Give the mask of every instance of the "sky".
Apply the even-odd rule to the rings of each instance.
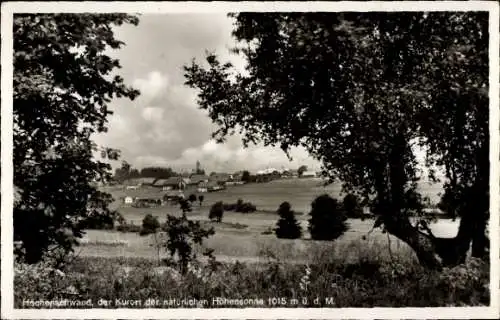
[[[244,66],[244,60],[240,57],[230,54],[228,49],[235,44],[231,34],[233,21],[224,14],[186,14],[140,15],[140,22],[138,26],[127,25],[115,29],[115,37],[126,43],[122,48],[108,54],[119,59],[122,66],[116,73],[122,76],[126,83],[141,91],[141,95],[133,101],[122,99],[114,100],[109,107],[115,113],[109,117],[109,132],[94,137],[98,144],[121,150],[121,160],[125,160],[135,168],[142,168],[148,166],[167,166],[180,171],[194,169],[197,160],[206,171],[227,172],[242,170],[258,171],[270,167],[279,169],[284,168],[295,169],[304,163],[312,170],[320,170],[320,164],[309,156],[305,149],[297,148],[291,151],[292,163],[281,149],[259,145],[243,148],[240,136],[233,136],[225,144],[216,144],[211,138],[211,134],[216,128],[205,111],[198,108],[196,101],[196,91],[185,86],[182,66],[191,62],[194,57],[200,63],[205,56],[206,50],[214,51],[225,61],[229,60],[241,71]],[[112,165],[119,166],[121,161]]]

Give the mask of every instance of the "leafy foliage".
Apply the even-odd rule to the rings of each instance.
[[[242,179],[242,181],[247,183],[250,182],[250,172],[246,170],[245,169],[242,173],[241,181]]]
[[[215,203],[214,203],[211,208],[209,214],[209,219],[212,220],[216,220],[217,222],[221,222],[222,220],[223,214],[225,209],[222,201],[220,201]]]
[[[147,214],[144,218],[142,222],[142,227],[140,231],[140,236],[151,234],[156,232],[159,227],[160,229],[160,224],[157,217],[156,217],[151,214]]]
[[[78,226],[82,229],[106,230],[113,229],[115,225],[115,222],[118,222],[122,216],[119,212],[115,211],[111,211],[109,215],[103,216],[105,215],[100,215],[94,214],[89,216],[84,220],[81,221]]]
[[[167,179],[174,176],[177,176],[178,174],[170,168],[160,167],[145,167],[141,169],[140,173],[141,177],[147,177],[161,179]]]
[[[352,194],[347,194],[344,198],[342,204],[343,209],[345,213],[348,218],[361,218],[363,214],[363,211],[361,207],[359,199],[356,195]]]
[[[488,101],[487,97],[488,65],[488,15],[478,12],[425,12],[378,13],[243,13],[230,15],[235,19],[233,34],[238,43],[233,52],[243,55],[247,61],[245,74],[235,72],[231,63],[221,63],[213,52],[207,55],[208,69],[194,62],[185,67],[186,85],[199,89],[198,102],[201,108],[206,110],[218,128],[212,135],[218,142],[237,132],[243,135],[243,144],[260,143],[280,146],[286,153],[292,146],[302,146],[323,164],[323,175],[343,182],[344,191],[358,193],[366,200],[374,194],[374,213],[380,216],[387,230],[409,244],[428,265],[440,265],[432,251],[432,236],[421,242],[423,235],[410,225],[407,215],[418,211],[422,200],[415,186],[421,176],[413,149],[418,145],[427,149],[427,163],[445,167],[448,183],[444,184],[458,199],[462,219],[457,243],[476,242],[478,248],[486,248],[485,225],[488,218]],[[432,169],[429,178],[435,178]]]
[[[123,223],[116,226],[116,230],[120,232],[139,233],[141,232],[143,226],[134,224],[127,223]]]
[[[300,178],[301,175],[302,177],[302,174],[308,170],[308,167],[304,165],[301,165],[297,170],[297,172]]]
[[[309,221],[309,231],[313,240],[334,240],[341,236],[349,227],[346,221],[346,217],[343,213],[341,206],[336,199],[333,198],[326,194],[317,197],[311,204],[312,208],[310,213],[311,217]]]
[[[197,196],[194,194],[190,194],[188,198],[188,200],[192,203],[196,201],[197,200]]]
[[[138,21],[137,17],[123,14],[16,14],[14,18],[14,72],[13,87],[14,147],[13,151],[14,169],[14,184],[20,191],[20,200],[14,208],[14,238],[23,244],[22,250],[16,253],[30,263],[40,260],[49,247],[58,246],[69,252],[82,234],[81,221],[89,218],[113,216],[107,206],[112,200],[108,194],[99,191],[92,183],[109,181],[111,177],[109,164],[95,159],[93,153],[98,151],[102,157],[116,161],[120,152],[109,148],[98,148],[91,140],[91,134],[106,132],[107,117],[112,113],[108,108],[108,104],[114,97],[134,99],[140,92],[126,86],[120,76],[109,77],[120,66],[119,61],[104,54],[107,49],[119,49],[124,43],[114,38],[112,27],[128,23],[136,25]]]
[[[184,199],[181,199],[178,201],[183,214],[184,216],[187,212],[191,212],[192,211],[192,207],[190,202],[188,200]]]
[[[177,262],[180,272],[183,274],[187,273],[188,269],[188,264],[192,261],[196,260],[196,255],[193,251],[193,245],[202,245],[204,238],[208,238],[215,233],[214,228],[204,229],[201,225],[199,221],[192,221],[186,218],[184,214],[181,218],[170,215],[167,215],[167,220],[162,228],[168,236],[164,247],[173,259],[177,255],[178,259]]]
[[[224,210],[229,211],[233,211],[243,213],[251,213],[256,211],[257,209],[255,205],[254,205],[250,202],[245,202],[241,199],[238,199],[236,203],[225,203],[223,204]]]
[[[291,209],[291,205],[287,202],[283,202],[279,207],[278,211],[277,211],[280,217],[277,223],[275,230],[274,230],[277,238],[294,239],[300,238],[302,234],[301,227],[294,215],[294,213]]]

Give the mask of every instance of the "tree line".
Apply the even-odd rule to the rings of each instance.
[[[161,167],[157,166],[145,167],[140,170],[132,167],[127,161],[123,161],[120,168],[116,168],[114,174],[113,178],[116,182],[123,183],[125,180],[137,178],[148,178],[163,179],[167,179],[171,177],[179,176],[181,173],[175,171],[169,167]],[[205,170],[199,167],[192,173],[199,174],[205,174]]]

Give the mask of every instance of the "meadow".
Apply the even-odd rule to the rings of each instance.
[[[272,253],[285,260],[294,261],[309,261],[309,252],[332,247],[330,242],[311,240],[307,230],[311,201],[317,196],[325,193],[342,200],[341,186],[337,184],[324,186],[321,179],[282,179],[265,183],[230,186],[225,190],[204,194],[205,198],[201,207],[197,202],[193,206],[193,211],[187,214],[188,219],[202,221],[215,229],[216,233],[203,244],[213,249],[218,261],[259,261],[263,252]],[[153,236],[140,236],[136,233],[128,233],[104,230],[88,230],[85,237],[86,244],[77,249],[78,254],[83,256],[156,258]],[[374,220],[349,219],[350,229],[335,242],[337,249],[347,247],[366,247],[373,243],[389,252],[407,251],[411,253],[406,244],[394,237],[383,233],[378,229],[371,231]],[[122,186],[107,190],[115,197],[114,209],[118,210],[129,223],[140,225],[146,214],[156,215],[161,222],[165,221],[167,214],[179,216],[181,213],[178,205],[167,205],[155,208],[136,208],[123,204],[119,199],[127,195],[142,197],[160,197],[166,192],[153,188],[144,188],[136,190],[127,190]],[[296,213],[296,217],[303,229],[303,238],[294,240],[277,239],[272,231],[278,218],[276,211],[282,201],[288,201]],[[247,214],[225,211],[222,224],[210,222],[208,218],[210,207],[214,202],[234,203],[239,199],[250,202],[257,206],[257,212]],[[433,231],[437,236],[453,237],[457,231],[458,220],[441,219],[431,225]],[[422,191],[433,201],[437,203],[439,186],[430,186],[423,184]],[[114,246],[104,244],[109,242],[123,244]],[[196,193],[195,190],[186,190],[184,194]],[[356,252],[351,250],[349,256]]]
[[[15,265],[15,303],[17,307],[44,307],[21,304],[30,299],[72,299],[91,303],[80,307],[104,307],[96,304],[100,299],[110,301],[109,307],[203,308],[276,307],[411,307],[489,305],[489,264],[477,259],[468,259],[466,264],[439,272],[423,269],[407,245],[377,229],[372,230],[373,220],[348,219],[350,230],[334,241],[312,241],[307,231],[308,207],[314,197],[326,192],[335,197],[341,189],[319,186],[317,180],[283,180],[264,184],[236,186],[221,192],[208,193],[202,206],[196,205],[188,215],[189,219],[202,221],[203,225],[214,227],[216,233],[204,242],[202,246],[214,249],[215,262],[202,256],[203,247],[196,245],[197,260],[191,261],[187,274],[182,274],[162,259],[167,257],[164,248],[158,252],[154,235],[141,236],[137,233],[108,230],[88,230],[71,261],[59,270],[54,270],[50,262],[32,266],[21,264]],[[275,211],[282,201],[290,201],[304,232],[303,238],[294,240],[277,239],[272,230],[278,217]],[[208,209],[215,201],[234,202],[239,198],[254,203],[259,211],[252,213],[225,212],[222,223],[209,222]],[[139,225],[147,212],[158,216],[162,222],[167,214],[181,215],[178,206],[166,206],[158,208],[140,208],[125,207],[117,201],[113,204],[127,219]],[[431,226],[436,235],[452,237],[456,233],[458,221],[439,220]],[[132,190],[144,197],[164,194],[150,189]],[[130,190],[116,189],[111,192],[118,199]],[[135,302],[129,306],[118,303],[126,300]]]

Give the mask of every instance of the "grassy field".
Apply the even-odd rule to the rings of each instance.
[[[235,187],[219,193],[208,194],[205,205],[188,214],[190,219],[201,220],[203,224],[213,226],[217,232],[203,244],[214,249],[217,263],[199,259],[191,262],[185,274],[159,260],[165,256],[164,249],[158,257],[153,236],[141,236],[137,233],[124,233],[113,231],[89,230],[83,243],[77,250],[77,256],[60,271],[54,272],[50,265],[40,264],[32,266],[21,264],[15,265],[15,305],[19,308],[25,307],[22,302],[31,299],[76,299],[89,302],[84,307],[101,307],[96,303],[102,299],[110,300],[110,308],[140,308],[157,307],[162,308],[197,307],[201,308],[282,307],[390,307],[481,306],[489,305],[489,264],[470,258],[466,264],[438,272],[422,268],[407,245],[377,229],[369,234],[374,220],[348,220],[351,229],[335,241],[312,241],[307,231],[301,239],[291,240],[277,239],[274,234],[268,234],[269,229],[274,227],[278,216],[273,212],[282,201],[290,201],[298,210],[307,208],[314,196],[326,192],[313,181],[277,181],[273,183]],[[255,203],[260,211],[248,214],[226,212],[221,224],[208,222],[208,208],[215,201],[235,202],[239,198]],[[178,207],[166,207],[151,209],[121,208],[118,203],[114,203],[126,218],[139,224],[146,212],[164,218],[166,213],[180,215]],[[458,222],[440,220],[431,226],[436,235],[452,237],[456,233]],[[308,216],[301,214],[297,218],[306,232]],[[229,298],[238,303],[218,303],[217,297]],[[134,301],[133,305],[121,305],[119,301]],[[152,299],[160,305],[151,306],[146,303]],[[143,196],[156,191],[142,190]],[[116,197],[124,190],[114,190]],[[196,246],[195,251],[200,254],[202,248]],[[256,301],[257,305],[244,302]],[[286,299],[278,301],[274,297]]]
[[[205,200],[202,206],[194,205],[193,211],[188,214],[189,219],[204,221],[215,228],[216,234],[205,242],[206,247],[212,248],[219,261],[262,261],[264,255],[272,255],[281,260],[305,262],[309,260],[311,253],[327,249],[331,253],[330,257],[334,259],[339,251],[348,252],[352,257],[342,257],[348,259],[354,259],[354,255],[369,254],[353,250],[345,250],[351,247],[368,248],[375,244],[377,248],[384,248],[383,256],[395,253],[412,254],[405,244],[393,237],[382,233],[378,229],[368,234],[374,224],[372,220],[349,220],[350,230],[335,242],[311,241],[307,230],[310,206],[311,201],[317,196],[324,193],[340,198],[340,185],[333,185],[324,187],[319,179],[294,179],[292,180],[278,180],[268,183],[233,186],[223,191],[205,194]],[[114,231],[88,230],[86,236],[89,242],[76,250],[83,256],[156,258],[154,239],[151,235],[142,237],[135,233],[123,233]],[[282,201],[290,202],[303,229],[303,238],[295,240],[277,239],[274,234],[266,234],[274,228],[278,217],[275,211]],[[180,215],[178,206],[168,205],[156,208],[135,208],[123,205],[117,200],[114,206],[127,220],[139,225],[146,214],[150,213],[158,217],[160,221],[164,221],[167,214]],[[257,212],[248,214],[225,211],[222,224],[210,223],[208,219],[208,212],[211,205],[218,201],[233,203],[239,198],[257,205]],[[152,188],[146,188],[138,190],[124,190],[124,188],[109,190],[116,199],[128,195],[146,197],[160,197],[165,192]],[[458,221],[441,220],[431,226],[436,235],[453,237],[457,230]],[[428,188],[427,195],[437,197],[438,188]],[[107,242],[119,242],[123,245],[106,245]],[[368,235],[367,239],[362,238]]]
[[[202,208],[195,208],[195,212],[197,211],[205,212],[214,202],[221,201],[228,203],[234,203],[240,198],[246,201],[249,201],[256,205],[259,212],[275,212],[282,202],[287,201],[291,204],[294,211],[300,213],[305,213],[309,212],[311,203],[314,198],[325,193],[342,200],[341,187],[339,184],[335,184],[324,186],[322,180],[318,178],[309,178],[307,179],[289,179],[275,180],[268,183],[261,183],[231,186],[224,190],[217,192],[203,194],[205,198]],[[104,189],[113,195],[116,201],[112,206],[118,210],[128,219],[136,221],[140,221],[146,213],[151,213],[160,217],[164,217],[166,213],[176,213],[178,208],[174,206],[166,206],[159,208],[140,209],[124,206],[119,199],[126,196],[149,197],[161,197],[166,193],[159,188],[143,188],[136,190],[127,190],[122,186],[117,186]],[[429,197],[432,202],[437,203],[439,200],[439,193],[441,189],[439,185],[422,182],[420,188],[422,194]],[[186,196],[192,193],[197,194],[195,187],[185,191]]]

